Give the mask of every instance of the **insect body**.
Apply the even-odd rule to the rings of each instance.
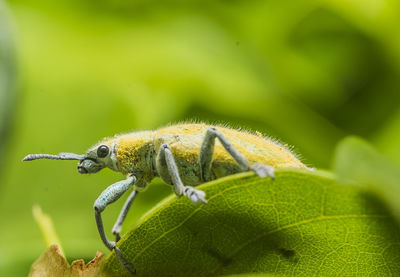
[[[125,175],[126,179],[113,184],[104,190],[94,203],[95,217],[101,239],[108,249],[115,250],[116,256],[128,271],[135,273],[134,266],[126,260],[116,244],[120,238],[122,224],[134,199],[147,185],[155,177],[160,177],[168,184],[172,186],[176,196],[188,196],[193,203],[202,202],[206,203],[205,195],[203,191],[192,188],[202,183],[243,171],[253,170],[261,177],[269,176],[274,179],[274,168],[303,168],[308,169],[292,152],[280,144],[259,134],[254,134],[229,128],[204,124],[179,124],[152,131],[135,132],[107,138],[94,146],[84,155],[79,155],[71,153],[62,153],[58,155],[36,154],[25,156],[24,161],[39,159],[79,160],[78,169],[79,173],[95,173],[106,167]],[[104,231],[101,215],[107,205],[117,200],[130,188],[134,188],[126,201],[112,230],[117,242],[109,241]]]

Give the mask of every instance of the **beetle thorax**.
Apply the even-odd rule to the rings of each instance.
[[[153,140],[153,136],[154,132],[148,131],[143,132],[139,132],[122,135],[116,138],[115,144],[118,167],[121,173],[125,174],[134,174],[138,178],[143,178],[151,180],[154,176],[153,169],[153,157],[155,154]]]

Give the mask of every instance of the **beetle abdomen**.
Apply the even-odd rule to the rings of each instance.
[[[161,145],[165,143],[169,145],[174,156],[183,182],[188,185],[196,185],[202,182],[200,176],[199,153],[205,136],[208,129],[213,127],[220,131],[233,146],[240,153],[246,157],[250,164],[259,163],[269,165],[275,168],[307,168],[290,150],[278,143],[261,135],[257,135],[246,132],[219,126],[213,126],[205,124],[181,124],[163,128],[156,131],[154,141],[154,145],[157,152]],[[216,178],[233,174],[241,171],[241,168],[228,152],[224,148],[217,138],[216,140],[213,157],[212,168]]]

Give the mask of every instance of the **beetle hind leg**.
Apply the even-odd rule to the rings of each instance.
[[[264,164],[255,163],[249,168],[252,170],[260,177],[262,178],[269,177],[273,179],[275,178],[274,169],[275,171],[274,167],[269,166]]]
[[[249,164],[246,158],[233,147],[233,146],[225,137],[221,132],[212,127],[208,129],[204,138],[200,151],[199,159],[201,172],[201,177],[204,182],[212,180],[212,169],[211,171],[213,153],[214,151],[215,140],[217,137],[223,146],[236,161],[239,164],[243,171],[248,171],[250,168]]]
[[[233,145],[229,142],[221,132],[212,127],[207,130],[207,131],[201,147],[199,159],[201,172],[201,177],[204,182],[212,180],[212,172],[211,168],[212,164],[212,158],[214,150],[215,140],[217,137],[222,145],[227,151],[235,160],[239,164],[243,171],[253,170],[258,176],[262,178],[269,177],[274,178],[274,168],[270,166],[262,164],[256,163],[251,166],[245,157],[235,149]]]

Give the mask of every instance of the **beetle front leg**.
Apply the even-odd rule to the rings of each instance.
[[[105,246],[111,251],[114,249],[117,257],[121,263],[130,273],[135,274],[135,270],[133,265],[124,258],[121,252],[117,246],[116,248],[116,243],[108,240],[106,235],[104,231],[104,228],[101,216],[101,212],[105,210],[106,206],[112,203],[120,198],[122,194],[132,187],[136,180],[136,177],[132,175],[129,175],[126,180],[120,181],[113,184],[106,188],[97,199],[94,204],[95,216],[97,227],[101,238]]]
[[[165,161],[174,189],[176,195],[179,196],[185,195],[189,197],[193,203],[197,203],[201,201],[204,203],[208,203],[205,199],[205,194],[203,191],[195,189],[189,186],[184,186],[180,177],[179,174],[178,168],[170,148],[168,144],[163,144],[160,148],[159,154],[157,158],[157,162],[161,163],[161,162]]]
[[[212,169],[211,171],[213,153],[214,151],[215,139],[218,138],[222,145],[227,151],[235,160],[239,164],[243,171],[254,170],[259,177],[263,178],[268,176],[274,179],[274,168],[270,166],[262,164],[257,163],[250,166],[246,158],[238,151],[234,147],[225,137],[221,132],[212,127],[207,130],[206,134],[201,147],[199,158],[200,167],[201,173],[201,177],[203,181],[210,181],[212,178]]]

